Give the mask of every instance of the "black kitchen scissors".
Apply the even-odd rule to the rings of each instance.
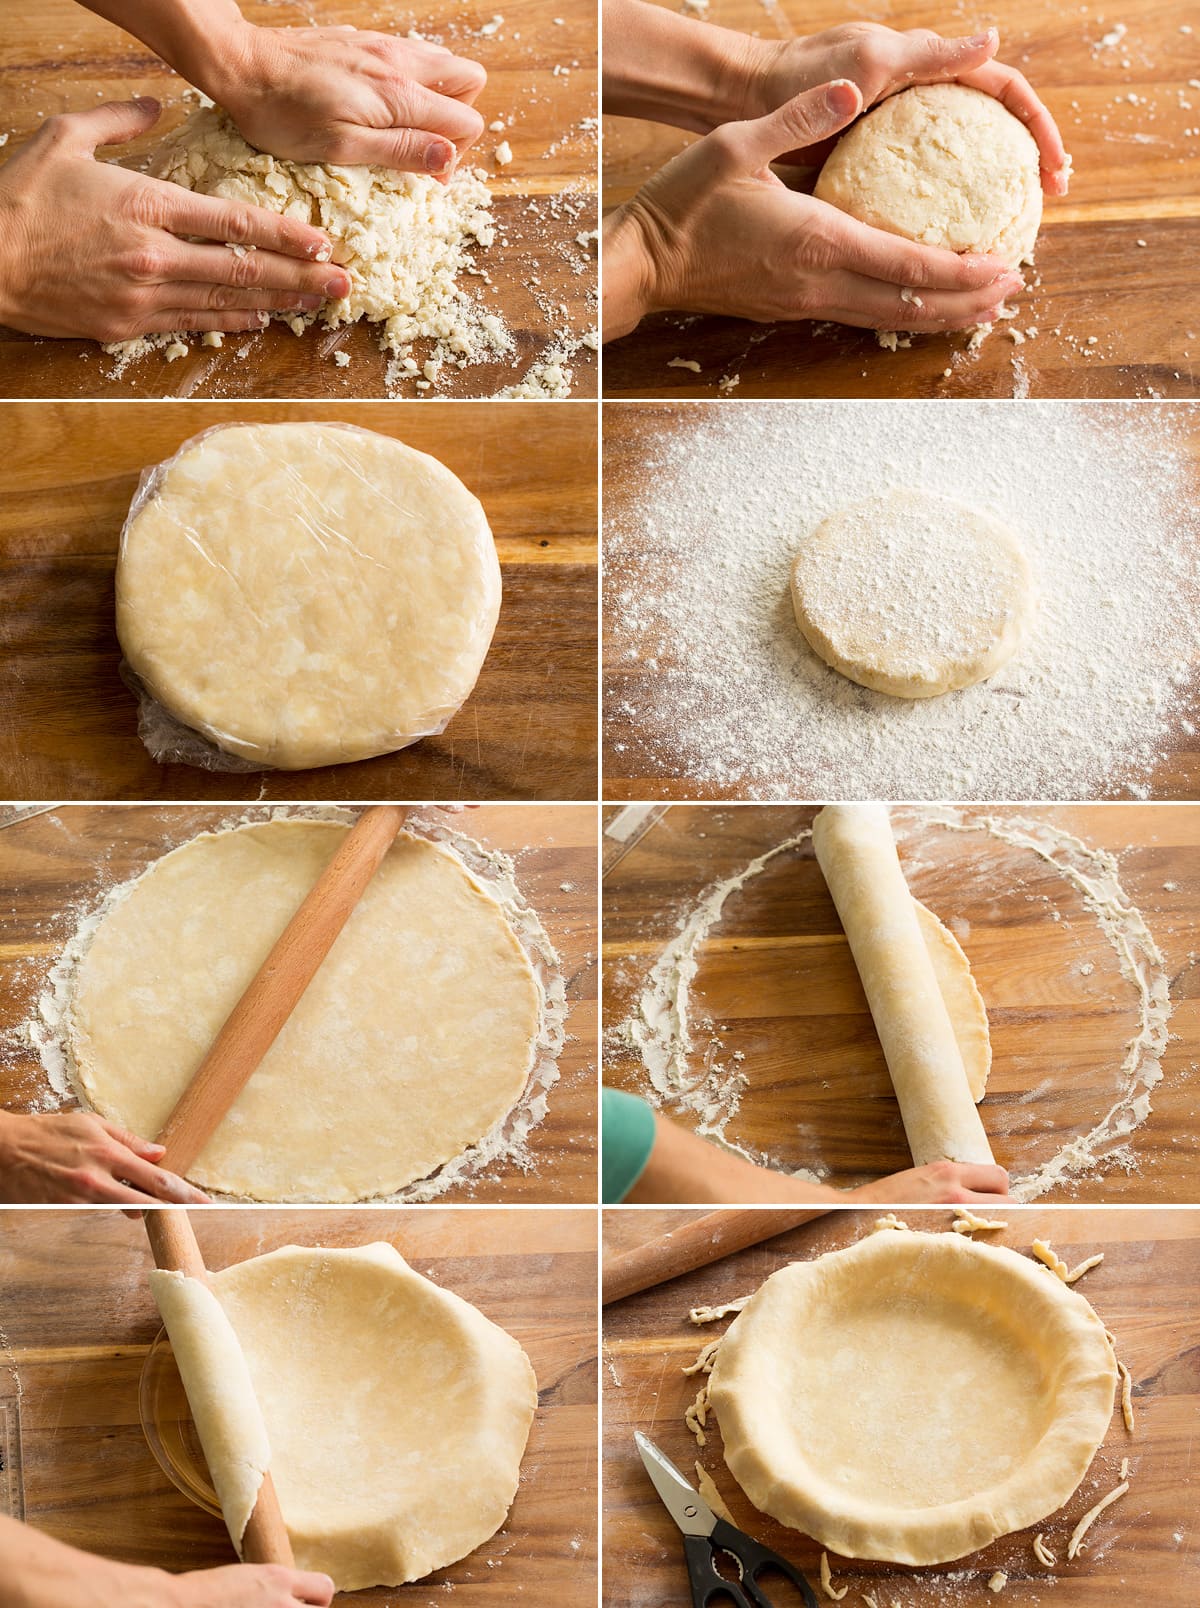
[[[759,1585],[759,1576],[770,1569],[779,1572],[799,1590],[806,1608],[818,1608],[817,1598],[804,1576],[779,1554],[762,1546],[727,1521],[718,1518],[671,1461],[646,1435],[635,1431],[636,1445],[655,1489],[683,1535],[694,1608],[704,1608],[720,1594],[732,1599],[741,1608],[772,1608],[770,1599]],[[738,1580],[725,1579],[715,1567],[715,1558],[722,1552],[729,1554],[738,1566]]]

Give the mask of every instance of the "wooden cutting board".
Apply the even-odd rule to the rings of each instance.
[[[668,649],[647,645],[640,628],[636,634],[621,624],[627,612],[610,598],[604,620],[604,797],[611,800],[687,799],[745,796],[740,779],[712,782],[679,776],[655,751],[670,753],[671,745],[653,720],[655,678],[688,667],[686,661],[673,662]],[[604,529],[618,529],[642,506],[648,473],[660,474],[658,461],[651,471],[646,459],[657,460],[666,439],[687,435],[696,425],[698,411],[687,402],[606,406],[603,427]],[[1188,800],[1200,794],[1200,666],[1195,668],[1177,723],[1157,744],[1157,758],[1148,783],[1153,798]],[[1175,409],[1169,439],[1183,466],[1196,501],[1200,503],[1200,410]],[[828,793],[810,777],[786,773],[769,781],[776,797],[822,798]],[[679,553],[650,527],[639,533],[645,551],[661,562],[664,574],[679,563]],[[1084,405],[1083,412],[1107,433],[1124,428],[1110,407]],[[1101,797],[1129,797],[1119,777]],[[687,482],[680,482],[679,497],[688,495]]]
[[[726,1136],[787,1170],[805,1168],[833,1187],[850,1188],[912,1167],[890,1078],[840,923],[809,842],[777,859],[730,898],[703,945],[692,990],[693,1070],[701,1072],[709,1056],[750,1080]],[[895,812],[901,860],[912,891],[960,938],[988,1010],[994,1061],[981,1114],[997,1160],[1016,1178],[1044,1165],[1070,1138],[1086,1135],[1116,1102],[1121,1061],[1138,1022],[1136,994],[1079,894],[1037,857],[981,833],[962,834],[916,825],[910,812]],[[1152,1093],[1152,1111],[1108,1165],[1058,1188],[1051,1200],[1185,1203],[1200,1200],[1200,1160],[1195,1143],[1194,1069],[1200,1050],[1194,949],[1200,914],[1200,806],[1029,806],[991,807],[996,816],[1041,819],[1119,857],[1121,880],[1163,953],[1174,1007],[1161,1084]],[[643,1093],[649,1078],[636,1053],[621,1049],[611,1030],[634,1010],[650,970],[708,885],[725,879],[811,823],[813,806],[674,806],[604,877],[605,1082]]]
[[[7,799],[94,798],[264,799],[595,798],[596,789],[596,424],[594,409],[448,405],[212,404],[200,410],[153,402],[134,409],[85,404],[0,404],[6,491],[0,509],[0,580],[6,601],[0,626],[0,796]],[[313,771],[222,773],[155,763],[137,736],[137,703],[118,675],[121,656],[114,625],[113,578],[120,531],[143,468],[161,462],[202,429],[216,425],[299,420],[348,422],[395,437],[444,461],[482,501],[495,535],[505,589],[498,628],[474,693],[443,733],[392,755]]]
[[[129,1563],[178,1571],[218,1567],[236,1561],[223,1524],[179,1495],[152,1457],[139,1420],[138,1377],[161,1323],[145,1279],[152,1264],[143,1228],[113,1212],[7,1212],[0,1213],[0,1295],[7,1341],[0,1348],[0,1396],[18,1430],[20,1479],[10,1483],[10,1511],[22,1495],[25,1520],[69,1544]],[[473,1303],[526,1347],[538,1378],[539,1404],[512,1513],[496,1537],[467,1558],[403,1590],[405,1603],[439,1604],[447,1591],[470,1608],[501,1591],[588,1608],[595,1602],[596,1425],[595,1224],[593,1211],[453,1211],[426,1207],[400,1211],[206,1211],[192,1217],[206,1262],[214,1269],[291,1244],[345,1247],[387,1239],[421,1272]],[[337,1598],[360,1608],[388,1608],[402,1600],[399,1591],[378,1588]]]
[[[926,0],[899,0],[850,10],[833,0],[802,6],[790,0],[711,0],[707,21],[773,39],[810,34],[858,19],[961,37],[998,26],[1002,60],[1026,73],[1054,115],[1075,163],[1069,198],[1048,201],[1037,250],[1037,283],[1021,295],[1015,328],[1038,331],[1019,346],[997,331],[975,355],[966,352],[966,336],[916,338],[910,350],[882,351],[871,332],[806,323],[762,325],[731,319],[659,315],[605,350],[605,395],[719,397],[719,380],[740,375],[735,396],[902,397],[1023,396],[1099,397],[1194,396],[1200,389],[1200,287],[1191,268],[1200,249],[1200,94],[1188,80],[1200,79],[1200,26],[1185,34],[1189,7],[1136,0],[1116,10],[1077,7],[1057,10],[1035,0],[937,7]],[[605,121],[605,207],[619,205],[691,139],[678,130],[611,117]],[[1128,30],[1115,48],[1099,43],[1118,22]],[[700,361],[701,373],[666,366],[674,356]]]
[[[1077,1285],[1116,1336],[1118,1354],[1134,1381],[1135,1435],[1127,1436],[1118,1410],[1103,1446],[1076,1494],[1061,1513],[1035,1528],[1000,1539],[968,1558],[930,1570],[830,1558],[835,1585],[850,1587],[845,1608],[860,1608],[868,1591],[885,1608],[1036,1608],[1107,1608],[1137,1600],[1173,1608],[1192,1608],[1200,1591],[1200,1558],[1194,1533],[1197,1491],[1192,1452],[1200,1376],[1195,1348],[1195,1289],[1200,1273],[1200,1223],[1195,1212],[1025,1209],[1003,1212],[1010,1229],[987,1239],[1026,1253],[1034,1237],[1048,1237],[1070,1265],[1101,1250],[1106,1259]],[[710,1472],[739,1526],[804,1569],[816,1591],[820,1548],[754,1510],[723,1465],[719,1426],[714,1425],[702,1452],[682,1421],[699,1381],[680,1372],[708,1341],[728,1329],[728,1320],[698,1328],[689,1323],[688,1310],[748,1295],[778,1267],[850,1244],[869,1229],[878,1211],[831,1216],[606,1309],[604,1323],[604,1575],[606,1608],[654,1608],[688,1601],[680,1536],[646,1477],[632,1439],[635,1430],[646,1432],[689,1477],[698,1458]],[[604,1213],[606,1253],[655,1236],[692,1213],[609,1211]],[[1130,1457],[1131,1490],[1095,1522],[1085,1550],[1073,1564],[1063,1563],[1066,1542],[1077,1520],[1116,1483],[1124,1456]],[[952,1212],[902,1212],[913,1229],[948,1228]],[[1048,1571],[1034,1561],[1030,1543],[1041,1532],[1059,1564]],[[1010,1577],[998,1599],[985,1584],[997,1569]]]
[[[350,25],[402,34],[412,28],[485,66],[490,80],[477,105],[486,122],[505,120],[504,133],[488,131],[472,153],[473,163],[486,171],[493,194],[497,244],[475,258],[491,277],[494,290],[469,277],[467,286],[488,309],[499,309],[513,335],[517,352],[502,361],[445,374],[435,395],[485,397],[522,378],[564,328],[579,337],[596,324],[597,249],[575,238],[596,228],[596,12],[578,0],[510,0],[495,34],[479,32],[498,11],[488,0],[415,12],[397,0],[316,0],[246,0],[240,10],[254,24],[278,27]],[[384,395],[386,361],[367,325],[333,333],[316,327],[300,339],[278,324],[261,335],[227,337],[220,352],[197,346],[189,357],[169,363],[156,352],[113,379],[115,361],[93,342],[32,339],[9,330],[0,331],[0,397],[378,397]],[[147,48],[70,0],[49,0],[35,9],[0,0],[0,131],[11,135],[3,155],[11,155],[52,114],[94,108],[98,102],[151,94],[165,109],[153,135],[123,147],[122,162],[147,156],[193,106],[180,98],[187,84]],[[575,397],[596,395],[597,354],[585,348],[570,359]],[[498,169],[492,152],[507,137],[513,152],[512,164]],[[405,381],[397,394],[420,397],[413,381]],[[349,368],[335,367],[333,352],[350,354]],[[415,354],[423,361],[429,343],[419,343]]]
[[[0,948],[0,1108],[17,1111],[54,1109],[55,1098],[35,1054],[15,1031],[33,1013],[51,968],[84,912],[95,909],[109,888],[136,875],[164,853],[200,833],[243,818],[241,812],[208,806],[65,807],[14,821],[0,830],[0,904],[7,913]],[[595,1055],[597,1005],[595,812],[587,806],[483,806],[457,817],[467,835],[517,858],[517,883],[542,921],[560,957],[568,1004],[567,1039],[558,1063],[561,1079],[549,1093],[547,1115],[528,1137],[533,1170],[495,1167],[455,1198],[484,1202],[594,1202],[596,1198],[596,1138]]]

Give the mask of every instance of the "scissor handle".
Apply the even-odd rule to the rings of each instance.
[[[761,1545],[726,1521],[719,1520],[708,1537],[685,1537],[685,1551],[695,1608],[705,1608],[719,1593],[731,1597],[739,1608],[773,1608],[770,1599],[759,1585],[759,1576],[768,1569],[776,1570],[791,1582],[800,1593],[806,1608],[818,1608],[817,1598],[804,1575],[778,1553]],[[741,1580],[731,1581],[720,1575],[713,1564],[716,1551],[728,1552],[737,1560],[741,1570]]]

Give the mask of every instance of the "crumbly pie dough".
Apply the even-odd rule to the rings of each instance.
[[[1072,1495],[1101,1443],[1112,1415],[1117,1371],[1103,1325],[1084,1298],[1024,1256],[959,1235],[911,1233],[868,1235],[850,1248],[786,1267],[764,1282],[732,1325],[716,1357],[708,1389],[730,1470],[755,1506],[839,1555],[922,1566],[950,1561],[1048,1516]]]
[[[489,647],[499,613],[501,580],[493,539],[481,504],[445,465],[391,438],[351,426],[304,422],[220,427],[192,439],[141,488],[122,535],[116,578],[117,630],[126,659],[144,686],[173,716],[228,753],[266,766],[293,769],[357,760],[392,751],[442,730],[471,692]]]
[[[994,253],[1007,267],[1032,260],[1042,213],[1039,148],[1026,127],[993,96],[959,83],[914,86],[884,100],[843,135],[820,172],[813,195],[869,225],[926,245],[958,252]]]
[[[237,1551],[268,1465],[299,1568],[330,1574],[340,1592],[412,1581],[469,1554],[500,1528],[516,1493],[519,1469],[537,1403],[537,1380],[520,1344],[467,1302],[418,1274],[387,1243],[346,1250],[286,1248],[210,1275],[210,1288],[177,1273],[152,1271],[151,1279],[230,1533]]]
[[[202,1187],[253,1199],[347,1201],[385,1194],[426,1176],[481,1138],[518,1100],[531,1068],[541,1009],[539,985],[502,909],[447,848],[401,832],[283,1030],[193,1166],[191,1178]],[[69,1013],[69,1041],[78,1085],[91,1107],[134,1132],[155,1137],[257,968],[349,831],[344,825],[306,820],[278,820],[196,838],[154,863],[103,919],[75,975]]]
[[[805,540],[791,571],[792,602],[798,628],[814,652],[829,666],[860,685],[897,698],[926,699],[967,687],[994,674],[1015,654],[1029,631],[1038,600],[1028,560],[1017,535],[989,514],[919,489],[900,489],[869,497],[835,511]]]

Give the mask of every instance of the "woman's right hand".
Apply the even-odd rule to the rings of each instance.
[[[992,322],[1004,300],[1023,286],[1022,276],[988,255],[956,255],[871,228],[809,195],[788,190],[769,165],[785,153],[825,140],[849,124],[862,108],[862,94],[854,84],[840,79],[799,95],[763,118],[721,125],[664,166],[605,226],[605,339],[629,332],[651,310],[682,310],[741,317],[759,321],[814,319],[876,329],[937,332]]]
[[[170,1599],[164,1601],[163,1608],[297,1608],[301,1604],[313,1608],[327,1608],[333,1597],[333,1583],[326,1575],[298,1571],[276,1565],[237,1565],[170,1578]]]
[[[856,1205],[898,1204],[913,1207],[933,1205],[990,1205],[1010,1204],[1008,1173],[1000,1166],[983,1164],[963,1164],[946,1161],[938,1161],[881,1179],[847,1192],[845,1199]]]
[[[178,331],[243,331],[261,328],[272,311],[310,311],[349,292],[349,276],[330,261],[333,245],[322,231],[265,209],[205,196],[95,158],[96,147],[124,142],[149,131],[160,113],[157,101],[141,99],[51,118],[18,154],[0,168],[0,323],[36,335],[117,341],[148,333]],[[227,249],[230,244],[255,248],[242,253]]]

